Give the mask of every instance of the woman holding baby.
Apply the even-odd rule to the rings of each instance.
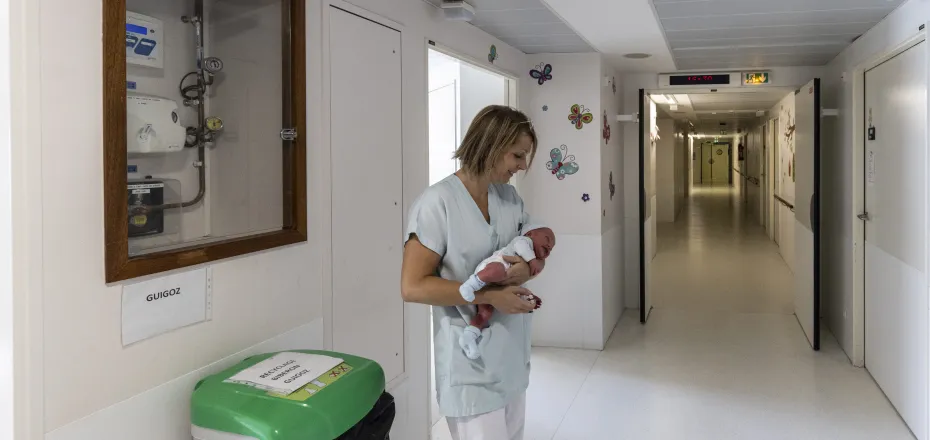
[[[462,165],[460,170],[425,190],[412,206],[407,226],[401,281],[404,301],[433,305],[433,336],[437,396],[442,415],[446,416],[454,440],[522,440],[524,430],[525,394],[529,380],[531,317],[535,304],[525,299],[531,294],[521,286],[531,278],[529,264],[518,256],[504,256],[508,267],[503,282],[488,285],[476,292],[470,303],[459,291],[484,260],[519,236],[523,228],[531,223],[520,197],[508,183],[515,174],[528,168],[536,152],[537,140],[531,121],[520,111],[504,106],[488,106],[475,117],[455,155]],[[469,360],[458,343],[468,323],[462,316],[475,316],[475,305],[493,305],[494,312],[480,336],[481,357]]]

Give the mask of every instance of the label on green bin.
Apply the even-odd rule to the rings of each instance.
[[[352,367],[346,363],[343,363],[325,373],[307,384],[302,388],[288,395],[278,394],[280,393],[269,392],[268,395],[285,399],[297,401],[305,401],[319,392],[324,388],[329,385],[340,379],[352,371]]]

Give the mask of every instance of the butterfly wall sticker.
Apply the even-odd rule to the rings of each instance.
[[[571,107],[571,111],[568,116],[568,120],[574,125],[577,130],[581,130],[583,128],[583,124],[589,123],[593,121],[593,116],[589,109],[585,108],[579,104],[575,104]]]
[[[488,55],[488,61],[493,64],[496,59],[498,58],[498,54],[497,50],[496,45],[491,45],[489,54]]]
[[[603,112],[603,131],[602,135],[605,141],[605,144],[609,142],[611,133],[611,129],[609,123],[608,124],[607,113],[605,109]]]
[[[552,79],[552,65],[547,63],[546,64],[540,63],[535,68],[530,70],[529,73],[532,78],[537,79],[538,85],[543,85],[547,81]]]
[[[614,78],[613,76],[611,82],[612,86],[613,94],[616,94],[617,89],[615,76]]]
[[[576,157],[567,154],[567,146],[563,144],[558,148],[553,148],[550,153],[550,161],[545,165],[558,180],[564,180],[565,176],[577,173],[579,170],[579,166],[574,162]]]

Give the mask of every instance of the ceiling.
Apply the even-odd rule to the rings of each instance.
[[[543,0],[551,9],[607,59],[614,67],[624,72],[668,72],[676,70],[674,62],[650,0]],[[650,54],[650,58],[640,59],[631,59],[624,56],[636,53]]]
[[[527,54],[542,53],[565,53],[594,52],[593,48],[540,0],[467,0],[476,10],[476,18],[469,23]],[[442,0],[423,0],[438,7],[442,4]]]
[[[794,93],[793,88],[768,88],[750,92],[653,95],[653,100],[657,102],[661,117],[690,121],[694,126],[694,131],[701,134],[712,135],[720,134],[720,130],[725,129],[730,134],[735,134],[737,129],[748,128],[760,118],[756,113],[760,111],[767,112],[790,93]],[[670,96],[678,106],[677,110],[672,111],[664,96]],[[719,124],[725,123],[726,127]]]
[[[819,66],[827,64],[855,39],[870,29],[906,0],[517,0],[466,0],[478,10],[472,24],[527,53],[557,52],[561,53],[598,51],[616,68],[625,72],[667,72],[694,70]],[[645,59],[633,59],[626,56],[640,53],[649,54]],[[443,0],[423,0],[438,6]]]
[[[787,66],[817,66],[827,64],[856,38],[867,31],[901,4],[905,0],[651,0],[679,70]]]

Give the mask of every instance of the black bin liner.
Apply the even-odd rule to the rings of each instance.
[[[395,404],[393,396],[385,391],[376,403],[371,411],[358,423],[336,439],[334,440],[390,440],[389,434],[395,417]]]

